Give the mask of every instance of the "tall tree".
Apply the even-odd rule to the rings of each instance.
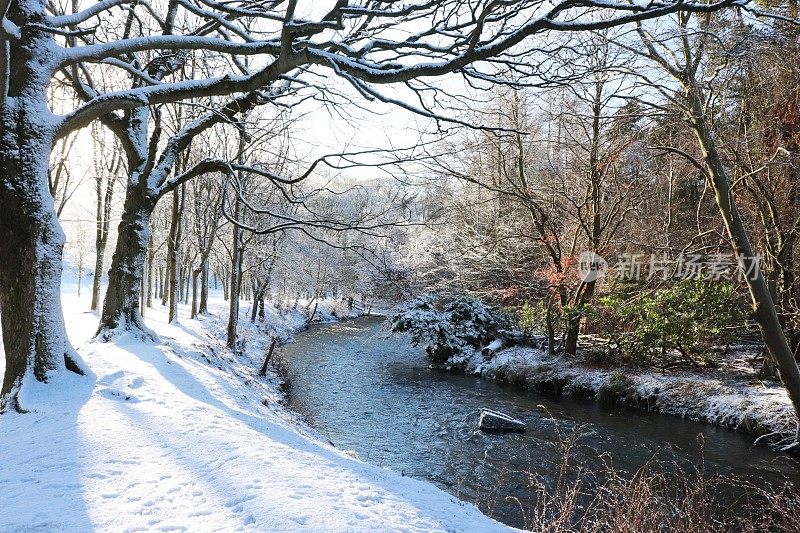
[[[93,279],[91,310],[95,311],[99,309],[104,260],[111,222],[112,206],[115,185],[123,170],[124,161],[116,151],[117,147],[112,145],[111,150],[103,149],[105,143],[101,142],[99,128],[93,127],[92,131],[95,142],[96,150],[94,162],[96,204],[95,217],[96,222],[95,239],[96,258]]]
[[[128,156],[128,170],[131,175],[118,238],[131,253],[114,257],[104,312],[104,327],[141,323],[139,294],[149,229],[148,219],[156,200],[202,170],[169,179],[173,159],[189,144],[189,131],[171,139],[159,162],[147,158],[147,114],[152,106],[194,98],[255,93],[254,99],[273,84],[315,69],[326,69],[355,85],[361,94],[390,101],[371,84],[399,83],[456,72],[486,80],[486,75],[471,65],[478,61],[526,69],[512,50],[530,36],[552,30],[584,30],[656,17],[681,10],[706,11],[729,7],[743,0],[723,0],[712,4],[679,1],[647,4],[576,2],[565,0],[551,8],[537,2],[484,2],[472,10],[457,1],[417,3],[400,8],[380,2],[351,3],[339,0],[328,12],[296,15],[297,2],[239,3],[168,2],[162,9],[132,0],[103,0],[73,14],[52,13],[46,0],[4,0],[0,6],[0,183],[0,307],[7,369],[0,394],[6,406],[22,410],[17,393],[27,379],[45,382],[50,374],[68,370],[79,371],[81,366],[66,336],[60,302],[60,282],[64,237],[48,187],[48,162],[54,141],[105,116],[109,128],[136,131],[134,144],[127,135],[119,135]],[[203,53],[225,55],[221,70],[199,74],[192,81],[152,76],[151,65],[160,65],[168,73],[188,57]],[[48,107],[47,92],[57,73],[72,80],[71,86],[81,88],[84,103],[60,116]],[[139,81],[134,87],[118,90],[88,83],[103,72],[130,73]],[[122,26],[123,34],[105,41],[98,30]],[[134,35],[129,28],[151,26],[159,28],[158,34]],[[244,69],[239,57],[260,55],[260,59]],[[413,35],[397,29],[410,26],[429,28]],[[610,18],[597,19],[597,6],[613,12]],[[222,108],[237,113],[240,99]],[[179,13],[188,24],[175,25]]]
[[[638,73],[649,81],[653,87],[659,87],[659,93],[669,100],[681,110],[695,138],[702,157],[693,163],[704,175],[713,193],[733,249],[740,263],[752,302],[752,314],[760,329],[762,338],[777,366],[799,420],[800,416],[800,369],[785,335],[770,289],[751,241],[750,234],[740,213],[736,194],[729,175],[729,171],[721,155],[715,135],[714,110],[709,94],[708,81],[703,75],[707,51],[722,40],[717,38],[712,31],[714,20],[710,13],[699,17],[686,13],[676,15],[676,25],[659,32],[639,24],[636,29],[640,39],[640,48],[627,48],[649,59],[679,87],[679,91],[674,92],[648,78],[646,73]]]

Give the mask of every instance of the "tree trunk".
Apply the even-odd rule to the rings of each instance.
[[[186,303],[187,288],[187,284],[190,277],[189,273],[190,269],[188,258],[184,255],[181,260],[179,272],[179,302]]]
[[[237,329],[239,310],[240,282],[241,282],[241,261],[242,263],[240,243],[241,239],[240,234],[241,231],[238,225],[233,224],[232,254],[230,280],[230,288],[229,295],[230,299],[229,314],[229,318],[227,332],[227,346],[232,349],[235,345],[237,336]],[[238,220],[240,212],[240,203],[237,197],[234,206],[234,220]]]
[[[203,269],[202,264],[199,268],[194,270],[192,273],[192,298],[191,313],[190,318],[195,319],[198,313],[198,281]]]
[[[746,281],[751,297],[755,319],[759,326],[765,344],[780,370],[781,377],[794,407],[798,420],[800,420],[800,370],[785,336],[767,283],[756,258],[730,186],[730,182],[726,170],[718,153],[713,136],[709,130],[703,108],[703,100],[695,86],[687,89],[691,113],[690,120],[704,156],[704,160],[718,206],[735,251],[743,265]]]
[[[80,298],[81,294],[82,281],[84,266],[83,267],[84,260],[83,253],[80,252],[78,262],[78,269],[77,292],[77,297]]]
[[[111,214],[112,201],[114,189],[114,177],[110,176],[104,180],[102,174],[98,174],[95,179],[95,190],[97,198],[96,213],[96,234],[95,238],[96,250],[96,257],[94,274],[93,278],[92,299],[90,310],[97,311],[100,306],[100,293],[105,252],[108,238]],[[103,185],[105,181],[105,190],[103,190]]]
[[[0,285],[0,311],[6,366],[0,398],[0,407],[23,411],[27,409],[19,401],[17,395],[24,382],[31,379],[46,383],[52,371],[70,370],[80,374],[86,373],[79,359],[69,342],[64,324],[60,290],[62,266],[62,254],[65,237],[57,220],[51,200],[43,195],[35,199],[36,193],[17,203],[5,188],[0,194]]]
[[[32,381],[47,382],[55,373],[69,370],[83,375],[87,371],[68,341],[61,304],[62,256],[65,236],[58,221],[53,200],[48,188],[48,162],[53,138],[54,118],[48,108],[45,92],[49,82],[48,68],[44,64],[55,46],[51,34],[32,27],[25,29],[19,42],[6,45],[12,47],[10,69],[14,74],[9,81],[8,94],[3,97],[0,118],[0,308],[5,358],[5,372],[0,395],[0,409],[26,410],[19,393]],[[43,2],[15,3],[9,16],[21,26],[45,16]]]
[[[150,235],[150,220],[155,204],[139,187],[128,185],[122,219],[118,228],[117,242],[109,273],[108,286],[97,336],[106,340],[116,331],[130,330],[151,338],[155,335],[146,328],[140,310],[140,296],[144,267]]]
[[[93,311],[98,311],[100,304],[100,295],[103,264],[103,258],[105,251],[105,247],[106,243],[104,239],[101,241],[99,234],[96,243],[96,255],[95,268],[93,277],[92,298],[90,309]]]
[[[148,241],[147,275],[148,282],[147,285],[147,295],[146,306],[152,308],[153,302],[153,266],[155,254],[155,248],[153,243],[152,235]]]
[[[268,366],[275,348],[277,341],[277,336],[273,336],[267,353],[265,357],[265,360],[259,373],[260,376],[265,377],[268,369]]]
[[[255,323],[257,317],[259,312],[259,305],[263,305],[264,294],[266,290],[266,285],[258,285],[253,288],[253,305],[251,311],[251,323]]]
[[[172,323],[177,320],[178,290],[182,281],[179,270],[180,262],[179,253],[180,255],[181,223],[181,219],[185,192],[185,188],[181,185],[180,190],[176,188],[173,192],[172,214],[171,221],[169,244],[170,243],[170,252],[168,256],[168,268],[169,274],[168,294],[169,308],[168,323]]]
[[[223,287],[223,297],[224,301],[228,301],[229,299],[230,286],[229,283],[229,276],[226,269],[222,269],[221,274],[222,274],[221,279]]]
[[[567,355],[575,355],[577,351],[582,314],[578,314],[579,315],[569,320],[568,323],[564,347],[564,353]],[[576,308],[581,313],[583,307],[590,302],[593,296],[596,284],[595,280],[582,283],[579,289],[579,293],[576,299]]]
[[[201,282],[200,299],[198,313],[201,314],[206,314],[208,311],[208,305],[209,277],[209,271],[208,260],[206,257],[201,264]]]
[[[162,265],[159,265],[158,270],[158,290],[155,296],[159,299],[163,298],[164,288],[164,269]]]
[[[185,280],[183,292],[183,296],[182,300],[184,304],[188,304],[189,300],[188,300],[191,289],[192,278],[193,268],[193,260],[191,261],[187,261],[185,269]]]

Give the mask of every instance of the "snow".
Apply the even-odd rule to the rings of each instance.
[[[622,399],[624,403],[656,412],[711,424],[756,435],[768,435],[770,442],[779,446],[781,439],[791,440],[798,428],[792,405],[785,388],[779,383],[757,380],[757,370],[746,361],[753,358],[752,348],[737,346],[726,355],[719,355],[720,367],[715,369],[679,370],[670,372],[632,367],[607,369],[599,369],[579,360],[567,360],[559,356],[549,356],[540,348],[514,347],[500,351],[494,358],[486,363],[478,352],[472,358],[467,371],[490,378],[518,376],[530,387],[549,382],[563,381],[563,394],[595,395],[602,387],[610,385],[615,378],[624,376],[626,384]]]
[[[94,374],[84,378],[59,372],[50,383],[27,387],[20,402],[33,411],[26,414],[6,413],[0,416],[0,447],[4,452],[0,467],[0,531],[31,530],[62,531],[458,531],[497,531],[509,529],[481,514],[476,508],[431,485],[362,462],[333,447],[280,404],[279,377],[257,378],[270,332],[286,337],[303,325],[299,312],[283,315],[269,306],[267,331],[251,326],[245,315],[248,305],[243,302],[241,323],[244,352],[235,356],[223,346],[225,303],[219,298],[210,299],[211,316],[191,321],[185,306],[180,307],[180,324],[166,325],[166,308],[147,309],[146,321],[163,341],[154,345],[124,335],[111,344],[91,341],[98,317],[88,311],[89,290],[79,300],[68,285],[63,297],[69,337]],[[323,317],[330,317],[330,305],[322,303]]]

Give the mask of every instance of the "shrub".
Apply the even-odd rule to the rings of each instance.
[[[528,336],[536,334],[547,334],[547,304],[546,300],[541,300],[536,302],[527,301],[515,310],[517,323],[522,332]]]
[[[513,322],[507,314],[477,299],[465,296],[456,298],[448,303],[437,301],[436,295],[426,294],[401,306],[389,320],[390,330],[394,333],[409,333],[414,346],[424,345],[428,357],[438,366],[452,367],[464,363],[468,355],[499,337],[513,337]]]
[[[744,323],[746,317],[734,285],[727,283],[710,283],[699,280],[684,280],[640,297],[634,303],[627,303],[613,297],[601,298],[598,310],[602,331],[610,340],[610,350],[627,359],[649,364],[666,360],[671,352],[676,351],[685,359],[695,364],[707,362],[710,357],[712,345],[730,343]]]

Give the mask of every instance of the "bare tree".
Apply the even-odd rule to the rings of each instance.
[[[124,162],[116,151],[116,146],[112,146],[111,150],[105,149],[101,153],[95,152],[94,169],[95,191],[97,200],[96,207],[96,228],[95,243],[96,255],[93,279],[91,310],[95,311],[99,309],[102,278],[103,274],[104,258],[109,235],[112,211],[112,203],[115,185],[123,170]],[[97,148],[106,148],[100,138],[101,134],[98,128],[93,127],[92,134]]]
[[[760,329],[762,338],[777,365],[796,412],[800,420],[800,370],[784,333],[770,290],[751,242],[749,234],[741,215],[728,171],[718,148],[714,133],[713,110],[708,91],[707,79],[702,76],[707,50],[722,41],[715,38],[712,28],[714,20],[711,14],[696,17],[688,13],[676,15],[676,25],[660,31],[639,24],[636,29],[641,42],[638,49],[622,43],[621,46],[649,59],[673,80],[680,90],[674,92],[648,77],[646,73],[638,73],[665,98],[673,103],[681,110],[695,137],[702,156],[696,159],[689,154],[685,154],[705,176],[712,190],[733,249],[740,261],[752,302],[752,314]]]
[[[143,324],[138,307],[149,228],[149,216],[158,198],[205,170],[200,167],[170,178],[174,159],[192,141],[195,126],[169,140],[158,162],[147,156],[149,113],[153,106],[187,99],[244,93],[246,97],[230,100],[215,116],[225,121],[268,92],[271,85],[314,69],[326,69],[350,82],[365,96],[390,100],[369,84],[404,83],[454,72],[483,79],[487,76],[473,65],[480,60],[497,67],[526,69],[511,50],[532,35],[552,30],[585,30],[652,18],[678,11],[709,11],[740,4],[741,0],[723,0],[717,3],[657,2],[642,6],[638,4],[564,1],[551,8],[537,2],[487,2],[473,10],[458,2],[431,2],[399,8],[380,2],[337,2],[330,11],[305,17],[296,15],[297,2],[219,4],[194,2],[170,2],[160,10],[148,4],[126,0],[104,0],[72,14],[53,13],[45,0],[3,0],[0,57],[0,139],[0,304],[6,361],[2,396],[6,406],[22,410],[16,394],[27,378],[46,382],[48,373],[67,369],[81,373],[81,364],[66,336],[60,302],[60,278],[64,238],[48,187],[48,161],[54,141],[101,118],[113,132],[130,129],[135,135],[120,134],[130,175],[118,241],[125,254],[115,253],[103,316],[104,328]],[[226,55],[230,68],[185,80],[164,78],[188,58],[204,52]],[[55,115],[48,107],[47,92],[57,74],[77,88],[84,103],[62,115]],[[105,73],[127,73],[137,80],[134,86],[118,90],[90,82]],[[151,22],[160,33],[134,36],[132,27],[147,28]],[[122,33],[109,38],[98,33],[99,28],[122,27]],[[427,28],[412,36],[397,30],[408,25]],[[598,8],[614,11],[617,16],[599,20],[595,15]],[[239,57],[259,55],[261,59],[245,68]],[[179,11],[196,24],[175,26]]]
[[[194,180],[192,188],[192,199],[194,226],[194,234],[199,257],[198,267],[192,271],[192,304],[191,317],[195,318],[198,314],[204,314],[208,312],[209,268],[209,258],[213,249],[222,216],[221,211],[221,194],[222,188],[212,176],[199,180]],[[198,280],[200,286],[198,295]]]
[[[68,159],[75,145],[77,138],[77,133],[73,133],[55,143],[51,159],[51,164],[48,170],[48,187],[51,194],[56,205],[56,214],[60,218],[67,203],[72,197],[80,185],[81,180],[74,177],[68,163]]]

